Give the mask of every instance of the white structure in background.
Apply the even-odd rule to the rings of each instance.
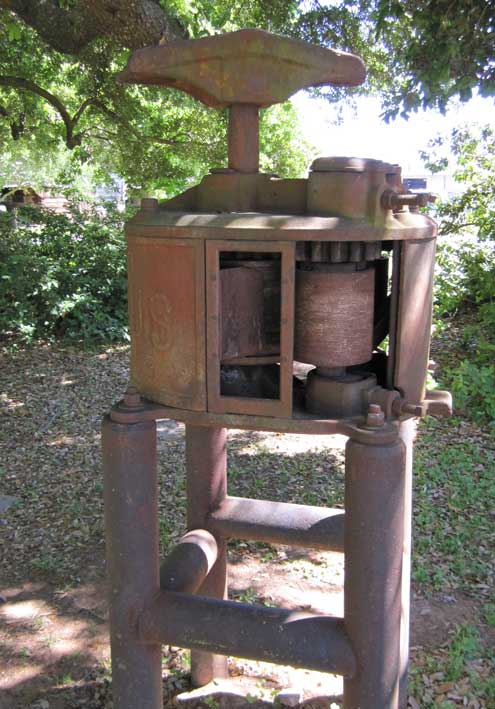
[[[124,179],[117,176],[113,176],[112,183],[105,185],[95,187],[94,192],[97,202],[111,202],[115,204],[118,211],[124,211],[126,203],[126,184]]]
[[[445,200],[453,197],[462,193],[464,188],[461,183],[456,182],[452,174],[448,173],[433,173],[425,171],[415,171],[407,169],[403,171],[403,181],[405,186],[410,190],[414,192],[431,192],[437,195],[440,199]]]

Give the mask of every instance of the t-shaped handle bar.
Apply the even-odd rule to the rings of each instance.
[[[365,72],[362,60],[357,56],[320,47],[305,42],[276,35],[258,29],[248,29],[194,40],[182,40],[163,45],[139,49],[132,54],[126,68],[118,77],[119,82],[162,85],[183,90],[212,108],[229,107],[229,168],[243,172],[256,172],[258,168],[259,141],[258,136],[258,108],[282,102],[302,88],[325,85],[356,86],[364,82]]]

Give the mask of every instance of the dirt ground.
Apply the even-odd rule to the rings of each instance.
[[[128,350],[124,347],[98,352],[43,346],[6,354],[2,363],[0,495],[0,709],[62,709],[74,707],[111,708],[111,698],[100,471],[99,452],[99,423],[102,415],[126,388],[128,373]],[[306,437],[233,431],[229,433],[231,486],[234,494],[326,504],[329,499],[335,507],[342,504],[343,438]],[[236,543],[229,548],[229,594],[233,599],[341,615],[342,611],[343,555],[314,552],[258,544]],[[230,658],[231,684],[214,687],[207,698],[195,698],[193,706],[255,707],[280,705],[280,691],[290,689],[296,707],[340,707],[342,679],[318,673]],[[415,590],[412,605],[412,658],[442,652],[458,624],[475,622],[479,612],[477,599],[462,593],[433,592],[426,597]],[[161,539],[164,554],[184,530],[183,427],[173,422],[159,422]],[[177,648],[163,648],[165,707],[176,706],[174,697],[189,689],[188,654]],[[454,685],[430,674],[424,681],[439,700],[434,706],[489,707],[466,694],[458,701],[448,697]],[[424,706],[419,696],[411,695],[410,706],[414,709]],[[282,483],[271,471],[284,468]]]

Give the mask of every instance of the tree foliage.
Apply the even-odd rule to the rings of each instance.
[[[405,115],[423,106],[444,108],[451,96],[467,99],[476,86],[483,95],[494,94],[493,28],[494,4],[478,0],[429,0],[419,4],[409,0],[334,0],[330,2],[286,0],[125,0],[118,3],[104,0],[0,0],[0,149],[18,155],[31,154],[33,164],[43,162],[43,155],[54,162],[70,163],[70,171],[75,172],[78,166],[91,164],[94,178],[104,179],[110,173],[122,174],[137,192],[152,188],[173,192],[184,187],[188,179],[196,179],[210,166],[225,162],[225,114],[205,109],[187,96],[150,87],[126,87],[115,84],[115,74],[122,69],[132,48],[180,38],[192,38],[254,26],[360,54],[368,67],[368,83],[351,93],[381,92],[386,116]],[[299,147],[295,116],[288,110],[275,112],[289,127],[262,136],[267,162],[281,165],[277,156],[291,154],[298,166],[308,160],[305,147]],[[350,94],[347,90],[324,91],[333,101]],[[272,119],[264,121],[273,128]]]
[[[368,68],[368,82],[364,90],[381,91],[385,117],[391,118],[399,114],[405,116],[421,108],[436,108],[444,112],[450,98],[457,97],[464,101],[470,99],[476,89],[483,96],[495,96],[495,4],[482,0],[428,0],[418,3],[413,0],[337,0],[328,4],[312,0],[309,10],[299,16],[294,25],[294,33],[310,41],[356,52],[362,56]]]
[[[480,240],[495,240],[495,132],[492,126],[470,126],[464,125],[454,129],[450,136],[437,138],[431,141],[428,152],[424,153],[426,166],[433,171],[453,169],[456,181],[462,184],[464,189],[460,195],[446,203],[439,205],[438,214],[441,220],[441,234],[450,234],[462,232],[468,229],[474,230]],[[450,160],[454,165],[449,165],[449,157],[446,153],[446,148],[452,156]]]
[[[429,169],[454,169],[455,178],[464,188],[460,194],[439,204],[437,208],[439,227],[435,307],[438,327],[442,328],[446,317],[461,317],[463,323],[458,344],[462,354],[459,363],[447,370],[445,383],[452,389],[457,407],[479,420],[495,422],[495,155],[495,132],[491,126],[462,126],[455,129],[450,136],[433,139],[425,156]]]
[[[49,156],[52,163],[63,163],[65,171],[74,174],[81,165],[91,165],[93,178],[103,180],[116,173],[124,177],[133,191],[142,192],[150,188],[170,194],[184,188],[189,181],[198,179],[209,167],[224,164],[226,156],[226,113],[208,109],[181,92],[148,87],[118,85],[115,80],[116,73],[124,67],[131,48],[159,40],[207,34],[250,24],[278,28],[277,17],[286,17],[290,3],[254,1],[243,3],[173,1],[160,5],[148,0],[119,3],[119,10],[110,25],[103,21],[102,9],[112,4],[107,2],[7,2],[0,0],[0,22],[0,147],[16,157],[13,164],[28,153],[32,164],[41,164]],[[292,168],[305,169],[308,158],[308,145],[299,137],[295,111],[274,108],[271,114],[283,116],[287,128],[269,132],[263,137],[264,163],[281,165],[277,155],[291,155]],[[151,5],[165,18],[155,26],[156,32],[146,31]],[[85,21],[91,25],[90,33],[79,35],[78,29]],[[51,13],[63,24],[48,23]],[[144,19],[142,23],[129,21],[137,14]],[[62,173],[55,179],[63,185]],[[45,6],[46,14],[41,13],[40,5]]]

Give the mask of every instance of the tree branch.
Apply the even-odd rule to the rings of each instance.
[[[65,125],[66,131],[66,143],[68,148],[72,149],[78,145],[80,145],[81,137],[74,133],[74,124],[64,104],[58,97],[41,87],[33,81],[21,77],[5,76],[0,76],[0,86],[5,86],[31,92],[43,98],[54,107],[61,117]]]
[[[116,122],[120,124],[133,135],[137,139],[164,145],[173,146],[188,145],[193,141],[183,141],[175,139],[168,139],[149,136],[145,136],[132,126],[129,122],[124,119],[98,99],[86,99],[75,114],[72,120],[74,125],[78,122],[86,109],[92,106]]]
[[[0,76],[0,86],[5,86],[31,92],[43,98],[54,107],[61,117],[66,129],[66,144],[69,149],[73,149],[81,144],[83,133],[75,133],[76,126],[87,109],[93,107],[122,126],[138,140],[156,143],[161,145],[177,147],[193,145],[194,141],[189,140],[169,139],[143,135],[126,120],[98,99],[89,98],[84,100],[72,118],[63,102],[56,96],[32,81],[21,77],[5,76]]]

